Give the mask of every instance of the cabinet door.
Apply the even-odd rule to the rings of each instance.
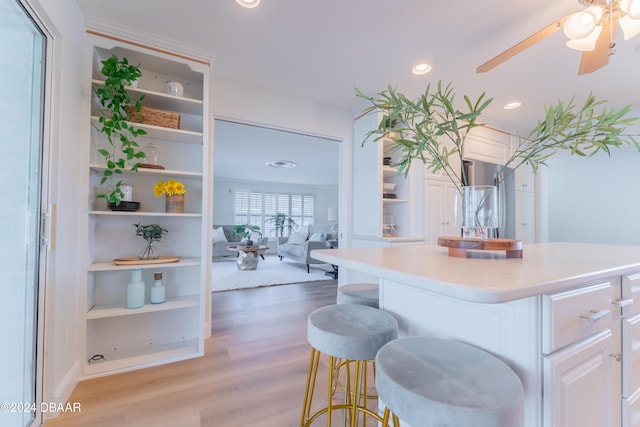
[[[623,372],[622,379],[622,394],[626,399],[640,389],[640,315],[630,318],[622,320],[622,352],[623,356],[622,365]]]
[[[515,227],[516,239],[521,240],[525,243],[534,243],[535,239],[534,217],[535,213],[534,209],[534,193],[520,191],[516,191],[515,194],[515,214],[516,220]]]
[[[443,181],[433,180],[425,180],[425,225],[426,237],[425,242],[428,244],[437,244],[437,237],[448,236],[455,236],[460,235],[460,228],[456,226],[456,202],[461,198],[456,199],[455,194],[456,190],[454,185]]]
[[[627,398],[622,398],[622,427],[635,427],[640,426],[640,390],[633,395]]]
[[[543,365],[544,391],[543,402],[544,426],[549,427],[605,426],[611,425],[612,404],[618,412],[620,403],[611,401],[609,389],[611,385],[610,368],[610,349],[613,344],[613,337],[610,330],[605,330],[591,337],[556,352],[544,358]]]
[[[476,127],[469,132],[463,150],[464,159],[483,161],[496,164],[504,165],[510,156],[510,134],[485,127]]]

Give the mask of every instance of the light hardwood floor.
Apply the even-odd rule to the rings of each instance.
[[[105,426],[138,427],[214,427],[267,427],[276,426],[293,427],[298,426],[310,351],[306,338],[306,320],[309,313],[318,307],[335,303],[337,281],[328,281],[276,286],[212,294],[212,336],[205,343],[205,357],[81,382],[72,394],[68,402],[80,402],[82,412],[61,414],[58,418],[46,422],[46,427]],[[319,420],[313,425],[323,425],[323,421]]]

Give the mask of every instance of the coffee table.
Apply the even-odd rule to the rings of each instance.
[[[236,261],[238,269],[244,271],[257,269],[259,252],[265,250],[269,249],[269,247],[264,245],[245,246],[239,245],[234,246],[229,246],[227,250],[237,251],[238,255]]]

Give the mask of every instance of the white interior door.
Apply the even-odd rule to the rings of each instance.
[[[44,75],[46,38],[42,32],[18,0],[0,0],[0,78],[3,88],[0,92],[0,157],[3,161],[0,170],[1,193],[0,202],[0,233],[2,240],[0,247],[0,335],[3,349],[0,353],[0,400],[3,406],[0,412],[0,426],[26,426],[39,423],[38,368],[38,297],[40,277],[42,173]]]

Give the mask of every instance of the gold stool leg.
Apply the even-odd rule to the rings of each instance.
[[[302,414],[301,416],[300,427],[306,426],[309,420],[310,412],[312,404],[313,391],[315,386],[319,362],[320,354],[314,347],[311,351],[308,374],[306,385]]]

